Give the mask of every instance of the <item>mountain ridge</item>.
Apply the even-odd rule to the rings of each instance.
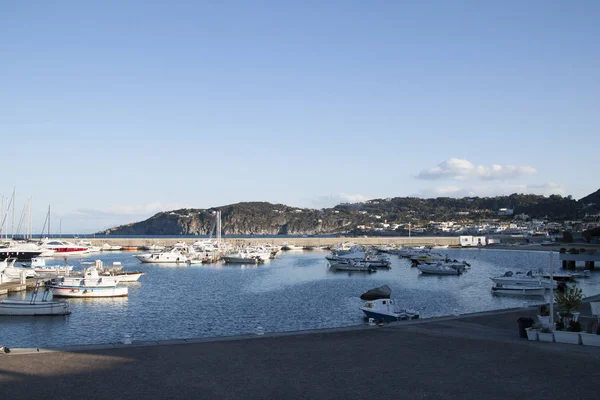
[[[425,199],[414,197],[400,197],[381,199],[374,199],[359,203],[342,203],[330,208],[317,209],[303,208],[265,202],[243,202],[204,209],[200,208],[181,209],[157,213],[148,219],[103,230],[99,234],[112,235],[211,235],[214,231],[216,211],[221,211],[222,235],[294,235],[301,234],[311,235],[349,233],[355,231],[357,227],[387,224],[391,226],[411,223],[418,224],[428,221],[446,221],[450,220],[473,221],[485,219],[499,218],[498,211],[503,208],[510,209],[515,216],[525,214],[531,218],[546,218],[551,221],[575,220],[600,211],[600,189],[578,201],[569,196],[552,195],[548,196],[515,193],[508,196],[451,198],[443,197]]]

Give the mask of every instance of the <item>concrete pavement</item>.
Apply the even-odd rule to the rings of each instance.
[[[527,341],[518,337],[517,317],[536,315],[536,309],[528,308],[455,317],[403,322],[372,327],[361,327],[322,331],[211,340],[174,341],[170,344],[142,343],[131,345],[108,345],[112,348],[81,347],[55,352],[20,354],[18,349],[7,355],[0,355],[0,393],[10,395],[11,400],[50,396],[54,398],[117,399],[342,399],[363,398],[450,399],[563,398],[594,399],[600,398],[600,348],[584,346]]]

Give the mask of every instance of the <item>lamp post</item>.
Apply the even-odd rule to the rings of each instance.
[[[550,318],[549,320],[551,328],[554,324],[554,320],[553,293],[554,293],[553,286],[554,282],[553,275],[553,251],[550,251],[550,291],[549,310]]]

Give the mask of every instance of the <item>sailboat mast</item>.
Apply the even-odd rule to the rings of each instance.
[[[12,217],[12,221],[11,232],[11,236],[14,240],[14,232],[15,214],[15,204],[16,188],[14,188],[13,191],[13,198]]]

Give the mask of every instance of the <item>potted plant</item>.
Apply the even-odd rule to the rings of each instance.
[[[568,329],[564,330],[565,326],[563,321],[561,319],[557,324],[556,328],[554,332],[554,340],[559,343],[580,344],[580,336],[581,326],[579,322],[572,320],[569,322]]]
[[[592,346],[600,346],[600,323],[599,323],[596,329],[596,333],[592,333],[582,332],[580,334],[581,340],[583,345]]]
[[[552,331],[549,327],[542,327],[540,331],[538,333],[538,337],[540,341],[551,342],[555,341],[554,340],[554,335]]]
[[[558,306],[559,313],[566,327],[569,324],[574,315],[573,313],[582,303],[584,295],[581,288],[578,288],[574,285],[566,287],[563,291],[557,291],[555,295],[555,300]]]
[[[530,327],[525,329],[526,333],[527,331],[527,336],[528,340],[535,341],[539,340],[538,339],[538,333],[541,327],[539,324],[535,323]]]

